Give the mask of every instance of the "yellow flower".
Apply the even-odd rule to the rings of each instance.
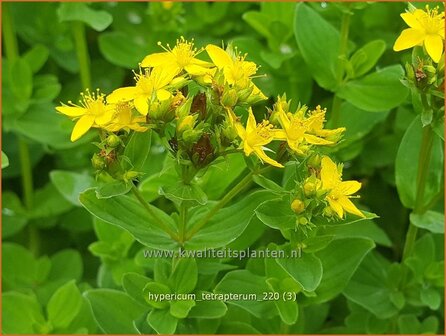
[[[346,129],[342,127],[335,129],[324,129],[326,109],[321,109],[321,105],[317,105],[315,110],[311,111],[308,120],[309,120],[308,127],[309,128],[308,132],[317,136],[325,139],[334,143],[335,143],[339,140]]]
[[[111,132],[116,132],[122,129],[127,130],[133,130],[137,132],[143,132],[147,130],[147,127],[141,126],[140,123],[146,123],[146,118],[140,115],[135,116],[130,102],[120,102],[118,103],[112,105],[115,111],[113,120],[109,124],[104,126],[103,128]]]
[[[430,10],[428,6],[426,6],[426,12],[420,9],[416,9],[410,12],[400,14],[404,21],[408,24],[410,28],[403,30],[401,34],[396,41],[393,48],[395,51],[399,51],[423,44],[427,52],[434,62],[438,63],[441,57],[443,51],[445,22],[444,19],[444,12],[438,13],[438,8]]]
[[[306,144],[319,145],[330,145],[334,143],[324,139],[316,134],[309,134],[315,130],[315,128],[319,123],[324,121],[324,116],[320,114],[310,116],[309,118],[305,118],[306,107],[301,108],[295,114],[287,113],[283,110],[283,106],[280,102],[276,105],[278,118],[283,130],[277,132],[277,137],[282,140],[286,140],[290,149],[299,154],[304,155],[304,149],[307,148]]]
[[[245,61],[246,55],[242,56],[227,52],[221,48],[211,44],[206,46],[206,50],[211,59],[218,69],[222,70],[225,80],[228,84],[233,85],[240,89],[244,89],[249,87],[253,88],[251,95],[260,96],[261,99],[267,99],[267,97],[262,93],[258,87],[253,84],[251,78],[257,73],[257,66],[254,62]]]
[[[325,199],[328,201],[329,205],[336,213],[340,219],[344,217],[345,212],[352,213],[365,219],[365,215],[348,199],[361,188],[361,183],[354,181],[342,181],[342,167],[340,170],[338,167],[328,156],[323,156],[321,163],[321,170],[320,175],[322,183],[322,189],[329,191]]]
[[[201,76],[210,72],[209,68],[213,66],[213,64],[196,58],[194,57],[202,51],[194,48],[194,43],[187,41],[181,36],[176,45],[172,50],[168,43],[166,49],[164,46],[165,52],[152,54],[145,57],[141,64],[142,67],[161,67],[177,74],[184,70],[191,75],[196,76]],[[162,46],[160,41],[158,45]]]
[[[147,115],[149,107],[149,100],[152,101],[156,99],[161,101],[169,99],[172,95],[165,87],[172,81],[176,74],[172,69],[167,69],[161,68],[155,68],[150,71],[146,69],[143,74],[140,70],[140,74],[135,74],[136,85],[131,87],[126,87],[120,88],[112,92],[107,98],[107,102],[112,104],[120,102],[128,102],[132,101],[137,111],[143,115]]]
[[[231,124],[235,127],[238,135],[241,139],[244,152],[247,157],[253,153],[257,155],[262,161],[277,167],[284,168],[281,164],[267,156],[264,150],[264,146],[276,139],[276,134],[277,130],[271,129],[274,127],[265,120],[261,123],[257,124],[251,108],[249,108],[248,120],[247,123],[246,128],[238,121],[236,116],[232,110],[228,109],[227,110]]]
[[[62,104],[62,106],[55,107],[57,111],[74,119],[79,118],[71,134],[71,141],[76,141],[88,131],[91,127],[101,127],[109,123],[113,117],[113,111],[111,107],[107,105],[104,99],[105,95],[100,93],[98,89],[96,93],[92,93],[87,89],[85,94],[81,93],[80,105],[73,104],[72,102],[68,102],[69,105]]]

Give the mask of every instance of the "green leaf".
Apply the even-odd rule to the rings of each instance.
[[[131,169],[137,171],[141,170],[150,152],[151,144],[151,138],[152,134],[151,130],[146,132],[133,132],[133,133],[129,141],[126,145],[124,152],[124,156],[128,158],[131,164]]]
[[[333,91],[337,84],[337,73],[340,35],[336,29],[308,5],[301,3],[296,5],[295,19],[294,24],[294,32],[299,49],[305,61],[318,85],[327,90]]]
[[[172,316],[167,309],[162,310],[152,310],[147,317],[147,321],[150,326],[159,334],[174,334],[178,323],[178,319]]]
[[[420,329],[421,325],[417,318],[414,314],[406,314],[404,315],[400,315],[397,322],[398,324],[398,329],[401,334],[418,334]]]
[[[37,266],[34,258],[30,251],[18,244],[6,242],[2,246],[2,276],[3,290],[7,290],[26,287],[30,287],[37,278]]]
[[[382,229],[372,220],[361,221],[352,223],[348,225],[344,225],[338,226],[334,225],[330,226],[326,226],[317,234],[333,235],[337,238],[367,238],[373,240],[377,244],[382,245],[387,247],[391,247],[392,243],[386,232]],[[320,238],[318,235],[314,239]],[[304,244],[308,245],[307,243]]]
[[[61,3],[59,8],[57,12],[60,22],[73,21],[80,21],[85,23],[95,30],[98,31],[102,31],[106,29],[112,22],[113,18],[108,12],[101,10],[95,10],[89,7],[89,5],[85,3],[72,3],[67,2],[65,3]]]
[[[215,300],[197,300],[195,305],[190,311],[187,318],[208,319],[214,319],[222,317],[227,313],[227,307],[223,301]],[[200,293],[196,296],[199,297]]]
[[[283,188],[273,181],[269,179],[262,175],[254,175],[253,180],[256,183],[265,189],[273,191],[274,192],[281,193],[285,190]]]
[[[1,152],[1,167],[2,169],[8,167],[9,165],[9,160],[6,154],[2,151]]]
[[[292,210],[288,199],[285,197],[281,199],[276,199],[270,200],[260,204],[255,210],[256,216],[266,225],[272,228],[281,230],[294,229],[296,226],[296,214]]]
[[[254,213],[254,209],[261,203],[272,197],[271,193],[267,191],[257,191],[251,193],[235,204],[222,209],[210,220],[206,226],[199,231],[189,240],[185,244],[185,249],[194,249],[198,250],[221,247],[226,245],[234,240],[243,233],[250,221]],[[194,224],[201,218],[191,218],[189,222]]]
[[[33,88],[33,74],[31,68],[27,62],[27,61],[22,58],[20,58],[12,63],[10,71],[9,81],[9,85],[15,101],[15,108],[20,112],[24,112],[28,108]]]
[[[56,98],[59,94],[61,90],[61,85],[59,82],[57,77],[53,75],[37,75],[34,79],[34,92],[32,97],[33,103],[37,104],[50,102]]]
[[[418,165],[420,153],[420,149],[422,145],[422,133],[423,131],[420,118],[416,116],[404,135],[397,153],[395,165],[395,176],[398,193],[401,201],[405,207],[413,209],[415,206],[415,202],[417,185]],[[435,196],[441,192],[443,185],[443,160],[444,156],[442,143],[444,142],[437,137],[434,137],[433,141],[429,167],[427,175],[423,201],[423,206],[427,205]]]
[[[350,103],[363,110],[373,112],[382,112],[393,108],[399,105],[406,100],[409,90],[400,81],[405,72],[399,64],[381,69],[376,72],[359,79],[350,81],[340,87],[336,94]]]
[[[416,214],[412,212],[410,215],[410,222],[414,225],[420,228],[428,230],[433,233],[444,234],[444,224],[445,216],[443,215],[445,214],[430,210],[422,214]]]
[[[26,225],[28,221],[26,211],[17,195],[11,192],[7,191],[2,191],[2,237],[7,238],[14,235],[22,230]]]
[[[387,281],[390,264],[387,260],[376,253],[370,253],[365,259],[354,275],[343,293],[350,300],[360,305],[381,319],[386,319],[390,318],[398,313],[398,301],[396,305],[389,299],[397,292],[388,286]]]
[[[58,149],[63,149],[75,147],[89,142],[92,138],[93,132],[74,143],[70,141],[70,135],[74,123],[64,116],[56,112],[54,104],[48,103],[40,103],[38,104],[32,104],[27,111],[16,120],[13,123],[12,128],[19,133],[40,143]]]
[[[170,304],[170,309],[169,311],[172,316],[181,319],[183,319],[187,317],[190,311],[195,305],[196,304],[194,300],[179,300],[177,301],[171,301]]]
[[[352,225],[352,224],[372,219],[379,218],[376,214],[361,210],[362,214],[363,213],[365,217],[361,217],[351,214],[346,214],[345,218],[341,219],[337,219],[328,221],[326,218],[318,217],[320,218],[313,218],[313,224],[314,224],[318,226],[325,226],[329,227],[334,226],[338,227],[343,226]]]
[[[355,77],[359,77],[365,74],[375,66],[375,65],[384,52],[386,47],[385,41],[381,40],[374,40],[369,42],[355,52],[352,56],[350,60],[352,65]]]
[[[267,14],[259,12],[251,11],[243,14],[243,20],[244,20],[261,35],[268,39],[272,38],[272,36],[266,24],[264,23],[269,23],[270,19],[270,18]]]
[[[170,250],[177,248],[177,243],[165,232],[157,227],[154,223],[154,218],[149,215],[146,209],[133,198],[126,196],[118,196],[108,199],[98,199],[94,189],[89,189],[80,195],[80,202],[87,210],[95,216],[104,221],[119,227],[127,231],[133,235],[133,237],[144,245],[157,249]],[[175,224],[172,218],[159,209],[149,204],[148,205],[162,220],[171,230],[175,230]]]
[[[277,300],[273,301],[277,309],[282,320],[285,324],[292,325],[297,321],[299,311],[298,306],[296,302],[291,300],[287,301],[281,297]],[[282,294],[283,290],[282,292],[280,285],[280,280],[273,278],[267,280],[267,283],[273,292],[276,292]]]
[[[65,249],[51,256],[51,268],[48,276],[48,280],[52,281],[62,279],[74,279],[80,281],[82,276],[83,270],[82,258],[80,254],[77,250]]]
[[[436,334],[438,333],[439,323],[438,318],[435,316],[427,316],[429,317],[425,318],[421,324],[421,327],[420,332],[426,334]]]
[[[203,205],[207,203],[207,197],[206,193],[202,190],[200,186],[194,183],[189,184],[185,184],[181,181],[177,181],[179,182],[172,185],[168,184],[159,188],[159,193],[169,199],[175,202],[188,201],[194,201],[199,204]]]
[[[76,285],[74,280],[64,285],[58,289],[56,291],[52,296],[47,306],[48,318],[49,320],[55,328],[64,328],[68,327],[78,313],[81,307],[82,303],[82,298],[80,293]]]
[[[215,293],[228,294],[249,294],[253,295],[253,298],[248,297],[248,299],[238,300],[225,300],[229,303],[244,309],[259,318],[268,318],[276,315],[273,302],[268,300],[262,302],[264,293],[270,291],[266,283],[266,277],[256,275],[247,270],[238,270],[227,273],[217,285],[214,290]]]
[[[196,260],[193,258],[179,258],[176,263],[169,281],[172,287],[176,293],[189,293],[193,291],[197,283],[198,276],[198,272]]]
[[[144,298],[143,292],[144,288],[151,280],[145,276],[137,273],[126,273],[123,275],[122,282],[123,289],[135,300],[141,303],[141,304],[145,304],[146,302]]]
[[[95,289],[84,292],[84,295],[90,304],[96,321],[104,333],[113,334],[133,334],[138,332],[133,323],[133,321],[139,317],[146,311],[146,307],[138,303],[125,293],[116,290],[106,289]]]
[[[438,310],[441,304],[442,299],[442,295],[434,288],[430,287],[421,290],[420,297],[421,301],[432,310]]]
[[[35,45],[23,55],[23,58],[28,64],[33,73],[37,73],[44,65],[47,62],[49,54],[49,49],[43,45],[42,44],[38,44],[36,45]]]
[[[35,192],[34,197],[33,207],[30,213],[30,217],[35,218],[43,218],[50,217],[61,214],[67,211],[72,208],[72,204],[63,198],[61,198],[59,193],[52,183],[48,183],[44,188],[39,189]]]
[[[131,182],[126,182],[122,180],[115,180],[115,181],[108,183],[107,183],[96,188],[96,197],[99,199],[107,199],[118,196],[127,194],[131,189],[133,185]]]
[[[79,194],[94,185],[94,179],[90,175],[86,174],[81,174],[68,171],[54,170],[50,172],[50,179],[53,184],[66,200],[77,206],[81,206],[79,199]]]
[[[357,238],[347,238],[332,241],[326,248],[320,251],[315,254],[322,262],[323,273],[321,282],[316,291],[316,297],[312,298],[305,298],[304,302],[308,301],[314,303],[319,303],[328,301],[338,295],[345,287],[348,283],[366,254],[374,247],[373,241],[367,239]]]
[[[321,260],[312,254],[303,253],[301,257],[297,258],[280,258],[276,259],[277,263],[295,280],[301,285],[304,290],[311,292],[315,290],[319,285],[321,281],[323,272]]]
[[[106,60],[115,65],[129,69],[133,69],[137,67],[139,62],[145,57],[147,52],[144,44],[136,40],[131,36],[123,32],[107,32],[101,34],[98,39],[100,51]]]
[[[157,309],[163,309],[169,307],[169,300],[165,299],[159,299],[159,295],[167,294],[171,294],[171,289],[166,285],[162,283],[152,281],[146,284],[143,289],[143,293],[146,303],[153,307]]]
[[[34,334],[38,331],[33,327],[45,324],[45,320],[42,313],[41,308],[35,297],[16,292],[10,291],[2,294],[2,333],[9,334]]]

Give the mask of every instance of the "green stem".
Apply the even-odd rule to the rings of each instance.
[[[340,108],[342,103],[342,99],[340,98],[335,94],[334,94],[331,111],[331,127],[333,128],[337,128],[339,124],[340,114]]]
[[[343,13],[341,25],[340,38],[339,55],[337,71],[337,76],[338,84],[341,83],[344,75],[344,59],[346,58],[347,54],[348,41],[350,21],[351,13],[347,11]]]
[[[236,185],[211,209],[203,219],[195,224],[189,231],[186,236],[186,240],[189,239],[203,227],[207,224],[210,219],[234,197],[246,187],[251,182],[252,178],[255,173],[251,172],[247,175]]]
[[[337,86],[341,85],[344,77],[344,60],[347,55],[348,41],[350,21],[351,12],[344,12],[342,18],[340,36],[339,52],[337,68],[337,73],[336,71],[337,79]],[[338,97],[335,92],[333,99],[331,114],[331,124],[333,128],[338,127],[339,121],[340,116],[339,116],[342,99]]]
[[[23,199],[24,204],[27,210],[31,210],[33,206],[33,181],[32,168],[28,144],[22,136],[18,136],[19,155],[21,170],[21,176]],[[2,6],[3,11],[2,22],[3,36],[6,56],[8,61],[9,67],[19,58],[19,53],[17,39],[15,32],[13,21],[10,11],[10,4],[4,3]],[[36,256],[39,254],[40,244],[39,230],[30,224],[28,227],[28,242],[30,251]]]
[[[14,61],[19,57],[18,46],[16,36],[12,19],[10,12],[10,7],[9,9],[10,4],[6,3],[3,3],[2,6],[3,13],[2,17],[3,21],[2,23],[3,35],[5,51],[6,56],[9,62],[10,67]]]
[[[418,161],[417,184],[417,189],[415,200],[414,213],[421,214],[425,210],[423,206],[424,200],[424,193],[428,174],[433,142],[433,129],[429,126],[423,127],[423,129],[420,153]],[[417,235],[418,228],[410,222],[403,251],[403,261],[407,259],[412,254]]]
[[[180,244],[184,244],[185,240],[186,229],[187,219],[187,215],[188,209],[186,201],[182,201],[180,205],[179,214],[179,240]]]
[[[79,63],[80,69],[80,76],[83,89],[91,88],[91,79],[89,58],[88,47],[86,39],[85,24],[79,21],[73,21],[71,24],[77,54],[77,58]]]
[[[133,185],[131,190],[137,199],[141,204],[147,211],[151,217],[155,220],[154,223],[157,226],[162,230],[169,234],[170,237],[175,240],[178,241],[178,239],[177,234],[166,225],[163,221],[149,205],[145,200],[135,185]]]

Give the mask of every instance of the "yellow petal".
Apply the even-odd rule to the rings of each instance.
[[[253,90],[251,94],[255,96],[257,96],[260,98],[258,99],[264,100],[268,99],[268,97],[264,95],[262,91],[254,84],[252,84],[253,86]]]
[[[334,200],[329,197],[327,197],[327,200],[331,208],[337,213],[338,217],[342,219],[344,214],[344,211],[342,206],[338,201]]]
[[[161,90],[157,90],[157,98],[160,100],[165,100],[169,99],[172,95],[170,92],[164,89],[159,89]]]
[[[321,177],[323,189],[330,189],[334,186],[340,182],[341,178],[337,168],[337,166],[328,156],[324,156],[321,161]]]
[[[248,133],[250,133],[256,130],[256,127],[257,123],[252,111],[252,110],[251,106],[248,111],[248,118],[247,122],[246,131]]]
[[[340,193],[344,195],[351,195],[357,192],[361,187],[361,183],[356,181],[342,181],[338,186]]]
[[[145,116],[146,115],[147,115],[149,107],[148,104],[148,97],[144,95],[140,95],[134,99],[134,105],[138,112]]]
[[[180,70],[176,63],[169,63],[162,67],[158,67],[153,69],[151,75],[150,75],[154,82],[154,88],[156,89],[160,89],[164,87],[169,84]]]
[[[329,145],[333,144],[333,142],[321,138],[314,135],[309,134],[305,134],[304,137],[307,142],[311,144],[318,145]]]
[[[254,149],[255,154],[264,162],[276,167],[281,168],[285,167],[284,166],[276,161],[267,156],[263,150],[259,147],[258,147]]]
[[[116,103],[120,102],[133,100],[136,94],[136,87],[125,87],[114,90],[110,95],[107,96],[107,102],[110,103]]]
[[[279,121],[282,127],[287,131],[290,126],[290,121],[287,115],[283,110],[281,107],[278,114],[279,118]]]
[[[270,132],[273,138],[277,140],[286,140],[287,138],[286,132],[284,130],[280,129],[274,129],[270,131]]]
[[[207,67],[208,68],[213,67],[213,64],[209,62],[203,61],[199,59],[195,58],[194,57],[191,61],[191,64],[203,67]]]
[[[423,31],[417,30],[412,28],[408,28],[408,29],[403,30],[399,37],[398,38],[395,42],[394,47],[393,46],[394,51],[399,51],[414,47],[415,46],[421,43],[425,37],[425,35]]]
[[[210,73],[210,69],[209,68],[194,64],[188,64],[190,65],[186,65],[184,69],[185,69],[188,74],[195,76],[202,76]]]
[[[363,218],[365,218],[365,215],[352,203],[348,197],[340,197],[338,200],[339,203],[345,211]]]
[[[69,106],[59,106],[55,109],[59,112],[70,117],[76,117],[84,115],[86,113],[86,109],[81,107]]]
[[[74,128],[73,129],[71,136],[71,141],[73,142],[77,140],[87,132],[92,126],[94,122],[95,118],[93,115],[83,115],[77,122]]]
[[[157,53],[146,56],[141,63],[141,67],[156,67],[172,61],[172,57],[170,53],[166,52],[161,52],[163,53]]]
[[[233,62],[230,56],[221,48],[211,44],[206,46],[206,50],[209,56],[215,65],[220,69],[224,67],[232,64]]]
[[[440,61],[442,53],[443,53],[443,42],[442,38],[438,35],[427,35],[424,41],[424,45],[426,49],[427,52],[434,62],[437,63]]]
[[[114,116],[114,109],[111,108],[107,108],[105,112],[95,117],[95,123],[98,125],[104,125],[111,122]]]
[[[422,29],[422,27],[419,20],[418,19],[417,15],[414,13],[403,13],[400,15],[406,23],[410,28],[414,28],[420,30]],[[423,12],[422,10],[421,12]]]

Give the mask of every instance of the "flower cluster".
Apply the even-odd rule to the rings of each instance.
[[[427,53],[435,63],[439,63],[443,53],[445,34],[445,27],[444,12],[439,13],[438,8],[430,9],[427,4],[425,10],[417,9],[412,6],[408,12],[401,14],[401,16],[406,23],[410,28],[405,29],[397,39],[394,45],[394,50],[399,51],[412,48],[418,45],[424,45],[425,49]]]
[[[225,50],[213,44],[200,49],[195,48],[193,41],[188,41],[181,37],[174,47],[160,45],[165,51],[146,56],[140,64],[140,70],[134,74],[135,85],[116,89],[107,96],[99,92],[83,94],[80,105],[70,103],[57,107],[57,111],[77,121],[71,136],[72,141],[79,139],[91,128],[99,128],[101,141],[98,145],[102,152],[95,156],[94,164],[97,169],[107,171],[119,158],[130,132],[143,132],[154,131],[179,164],[187,167],[189,178],[228,153],[244,153],[246,157],[254,156],[264,163],[281,168],[290,160],[304,161],[322,147],[334,146],[341,138],[345,128],[330,130],[324,128],[326,110],[318,106],[313,110],[300,105],[295,112],[290,112],[290,103],[285,96],[279,97],[273,107],[264,112],[264,118],[258,122],[253,110],[253,105],[267,98],[253,82],[259,67],[230,45]],[[335,213],[342,218],[345,211],[362,216],[349,200],[349,196],[360,188],[358,184],[353,187],[347,182],[341,182],[340,173],[334,173],[335,163],[324,157],[319,177],[321,190],[327,191],[326,199]],[[207,60],[197,58],[207,53]],[[130,176],[121,172],[119,176]],[[112,147],[110,139],[114,139]]]

